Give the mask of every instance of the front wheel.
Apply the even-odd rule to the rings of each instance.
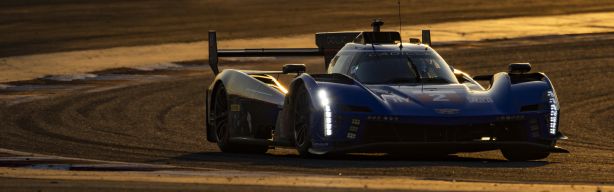
[[[294,139],[295,146],[300,156],[307,157],[314,155],[309,152],[309,148],[312,146],[310,133],[311,115],[314,109],[313,109],[309,95],[303,85],[294,94],[294,100],[292,106],[292,111]]]

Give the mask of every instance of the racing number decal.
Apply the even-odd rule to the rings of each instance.
[[[440,93],[433,93],[428,95],[431,96],[433,101],[450,101],[446,96],[446,94]]]
[[[462,102],[461,98],[459,96],[455,91],[449,90],[439,90],[435,91],[413,91],[413,92],[421,101],[428,102]]]

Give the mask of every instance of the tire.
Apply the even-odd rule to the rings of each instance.
[[[309,95],[304,86],[300,86],[293,95],[294,95],[292,106],[292,115],[293,121],[292,121],[294,140],[295,146],[300,156],[305,157],[312,157],[315,155],[311,153],[310,154],[309,149],[312,146],[310,133],[311,115],[314,112]]]
[[[229,120],[230,122],[228,99],[227,93],[224,86],[220,84],[215,90],[214,95],[214,99],[212,112],[214,113],[214,118],[212,126],[213,126],[218,147],[222,152],[233,153],[264,153],[268,150],[268,146],[261,146],[241,145],[234,143],[230,142],[230,137]]]
[[[501,151],[503,155],[507,160],[512,161],[524,161],[537,160],[547,158],[550,154],[550,152],[544,151],[528,150],[508,149],[501,149]]]

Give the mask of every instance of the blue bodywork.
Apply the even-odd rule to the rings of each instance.
[[[311,96],[312,107],[318,110],[316,115],[312,115],[310,131],[312,146],[309,152],[319,154],[334,152],[387,152],[435,149],[449,153],[479,151],[512,147],[525,147],[552,150],[555,142],[561,135],[558,129],[559,107],[555,91],[547,76],[541,73],[519,74],[511,74],[502,71],[492,76],[490,89],[472,89],[462,84],[383,84],[365,85],[350,77],[342,74],[314,75],[303,74],[292,83],[302,83]],[[325,90],[328,94],[332,116],[332,135],[325,135],[325,112],[318,95],[319,90]],[[555,125],[551,126],[551,118],[555,118]],[[386,49],[376,45],[375,49],[379,48]]]
[[[502,143],[517,145],[521,142],[534,142],[548,145],[557,138],[557,134],[551,134],[548,123],[551,111],[547,94],[554,89],[545,76],[543,81],[534,81],[515,84],[511,83],[510,77],[506,72],[494,75],[492,88],[485,91],[473,91],[461,84],[439,85],[371,85],[365,86],[355,81],[351,84],[342,84],[323,81],[319,82],[309,75],[305,74],[300,77],[311,94],[313,107],[324,113],[317,96],[317,90],[325,90],[329,93],[333,118],[333,132],[331,136],[324,136],[323,115],[315,115],[311,123],[312,153],[325,153],[335,151],[383,152],[396,149],[377,149],[379,143],[381,147],[402,146],[409,147],[414,146],[421,147],[424,143],[458,145],[453,147],[443,146],[452,152],[475,151],[500,148]],[[458,132],[471,132],[473,127],[481,130],[472,135],[468,134],[462,138],[457,136],[462,134],[444,131],[424,132],[424,129],[453,129]],[[381,138],[369,138],[367,129],[378,129],[391,124],[387,130],[373,130],[383,132]],[[418,136],[405,137],[389,131],[418,134]],[[536,106],[533,110],[521,111],[523,106]],[[517,129],[517,130],[497,133],[496,129]],[[504,134],[517,134],[510,138],[505,138]],[[414,129],[414,131],[404,131],[400,129]],[[482,140],[482,137],[491,137],[487,140]],[[494,132],[481,131],[490,129]],[[461,148],[464,143],[466,149]]]

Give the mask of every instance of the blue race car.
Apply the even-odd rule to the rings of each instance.
[[[530,73],[531,65],[527,63],[514,63],[509,65],[509,71],[473,77],[447,64],[430,45],[430,31],[423,30],[422,39],[411,39],[409,43],[402,43],[399,32],[380,32],[381,20],[372,23],[373,31],[357,32],[329,32],[315,34],[318,48],[294,49],[233,49],[217,50],[216,32],[209,31],[209,59],[211,67],[216,76],[207,91],[206,106],[206,129],[207,141],[216,142],[223,152],[263,153],[274,147],[296,148],[301,156],[309,156],[333,153],[445,154],[494,150],[500,149],[507,160],[520,161],[543,159],[551,153],[568,153],[555,145],[557,140],[567,138],[558,130],[560,113],[556,92],[548,77],[542,73]],[[251,71],[227,69],[220,72],[217,65],[219,57],[258,57],[263,56],[324,56],[327,74],[307,74],[305,64],[285,64],[281,71]],[[285,86],[272,76],[276,74],[297,74],[290,84]],[[489,81],[489,87],[485,88],[476,81]]]

